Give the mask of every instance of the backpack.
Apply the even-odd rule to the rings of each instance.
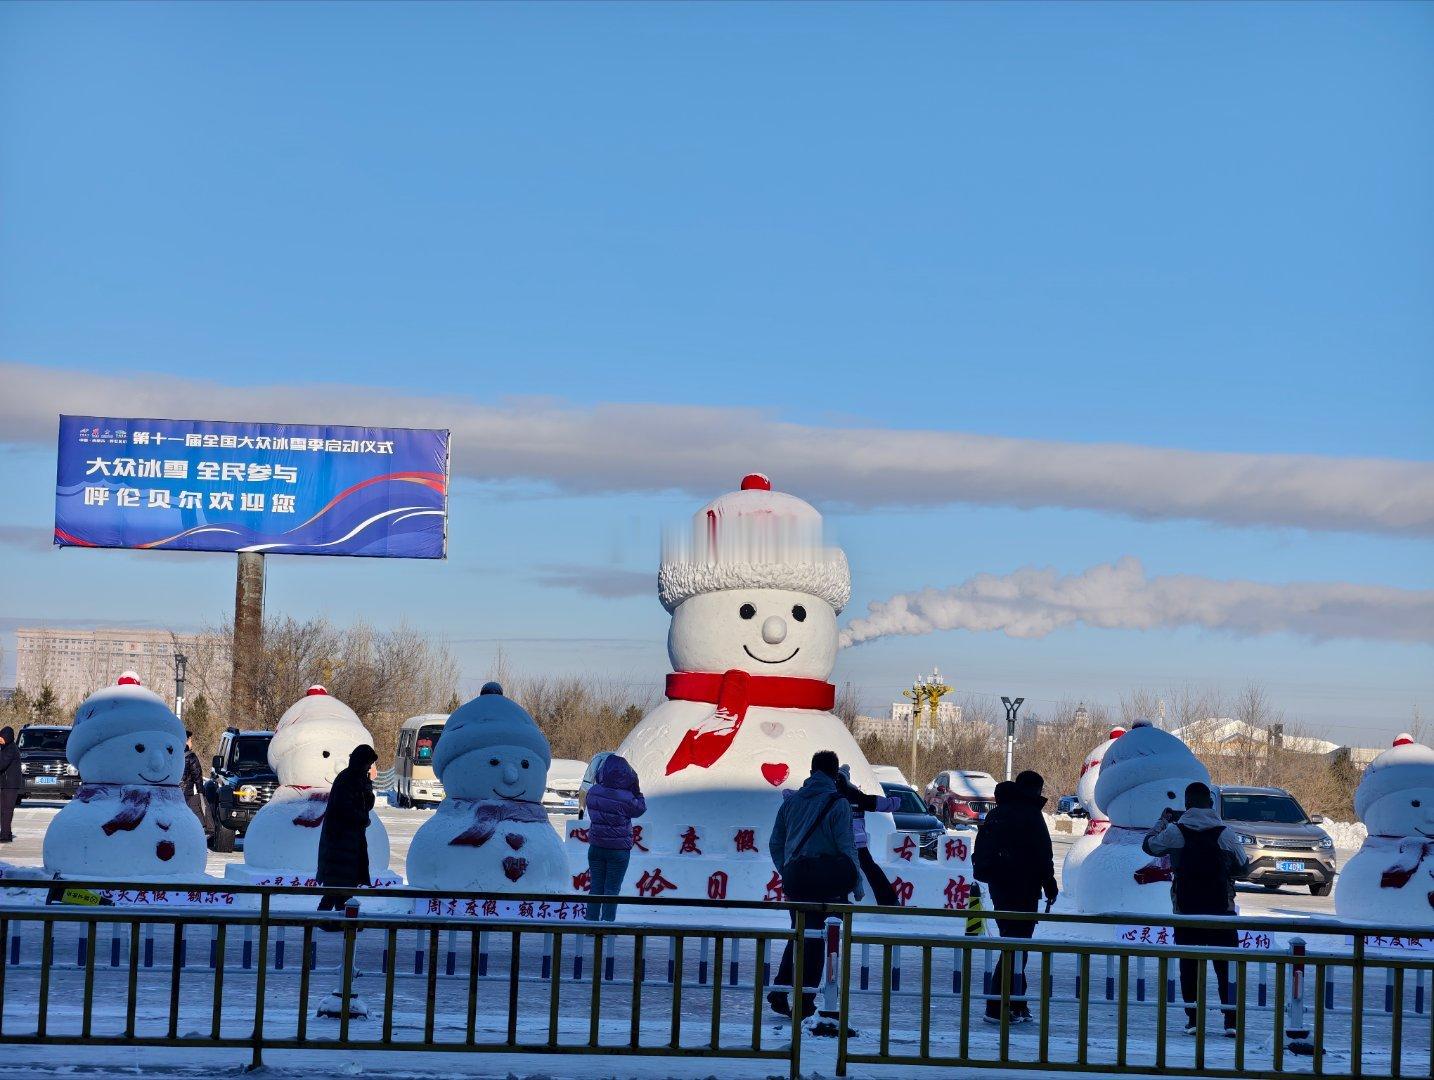
[[[1178,913],[1194,915],[1223,915],[1230,913],[1228,858],[1219,843],[1224,826],[1198,830],[1176,823],[1185,840],[1174,871],[1174,899]]]

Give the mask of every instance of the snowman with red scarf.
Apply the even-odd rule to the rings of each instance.
[[[50,874],[118,880],[173,879],[195,881],[203,879],[207,853],[203,828],[183,797],[180,785],[184,767],[186,734],[181,722],[158,695],[143,687],[136,673],[127,671],[112,685],[88,697],[77,709],[66,749],[67,760],[78,769],[82,783],[76,795],[49,823],[43,842],[43,865]]]
[[[373,738],[354,711],[320,685],[314,685],[281,716],[266,753],[280,783],[269,800],[256,814],[245,835],[243,864],[228,864],[225,873],[231,879],[268,884],[315,885],[319,837],[334,778],[348,765],[351,752],[359,745],[374,745]],[[396,885],[401,879],[388,868],[389,840],[381,819],[372,810],[365,835],[373,886]]]
[[[784,794],[805,782],[815,750],[833,750],[850,769],[852,782],[870,795],[883,791],[850,731],[832,711],[836,689],[829,680],[839,647],[837,617],[851,596],[850,573],[842,550],[824,545],[821,515],[804,500],[773,490],[765,475],[745,476],[740,490],[720,496],[696,514],[691,533],[666,544],[659,576],[659,598],[672,617],[667,645],[674,670],[666,679],[666,700],[634,728],[618,751],[637,770],[648,810],[634,825],[638,830],[625,893],[740,899],[780,899],[780,883],[767,856],[767,839]],[[891,823],[885,815],[867,815],[873,853],[880,853]],[[568,835],[582,839],[582,822],[574,822]]]
[[[1368,830],[1366,841],[1339,873],[1335,897],[1336,911],[1342,917],[1427,931],[1434,926],[1434,749],[1418,743],[1408,734],[1399,734],[1392,746],[1370,762],[1355,793],[1355,811]]]

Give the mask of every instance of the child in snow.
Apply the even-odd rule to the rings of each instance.
[[[1146,854],[1169,857],[1173,869],[1172,903],[1175,914],[1229,916],[1236,913],[1234,881],[1249,870],[1249,860],[1232,831],[1225,827],[1213,808],[1213,795],[1206,784],[1198,782],[1187,785],[1185,796],[1187,808],[1183,814],[1167,809],[1146,835],[1142,845]],[[1175,927],[1175,943],[1181,945],[1238,948],[1237,930]],[[1195,1001],[1200,961],[1182,958],[1179,962],[1181,990],[1187,1013],[1186,1034],[1196,1034],[1199,1003]],[[1228,962],[1219,960],[1213,962],[1221,1005],[1229,1005]],[[1236,1031],[1236,1016],[1233,1008],[1224,1010],[1225,1036],[1234,1038]]]
[[[600,764],[594,782],[587,792],[586,807],[590,817],[588,855],[591,899],[587,907],[587,920],[592,921],[616,921],[616,904],[598,902],[597,897],[620,895],[633,845],[632,820],[646,813],[646,803],[640,789],[637,775],[626,759],[616,754],[608,754]]]

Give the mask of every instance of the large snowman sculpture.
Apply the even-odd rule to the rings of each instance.
[[[333,782],[340,771],[348,765],[351,752],[359,745],[373,745],[373,738],[357,715],[320,685],[315,685],[281,716],[268,749],[268,759],[280,782],[268,803],[260,809],[247,830],[244,845],[244,863],[226,866],[226,878],[269,884],[314,885],[320,832]],[[388,869],[389,839],[378,814],[371,812],[366,837],[373,886],[397,884],[400,879]]]
[[[1177,737],[1140,720],[1114,742],[1102,758],[1095,790],[1095,802],[1108,815],[1110,826],[1079,868],[1076,908],[1085,913],[1169,914],[1172,910],[1171,891],[1172,873],[1168,858],[1146,855],[1141,846],[1144,836],[1166,809],[1185,810],[1185,787],[1194,782],[1210,783],[1209,771]]]
[[[1416,742],[1407,734],[1399,735],[1393,746],[1371,761],[1355,793],[1355,811],[1368,830],[1367,840],[1339,873],[1335,899],[1338,916],[1400,927],[1427,929],[1434,927],[1434,749]]]
[[[143,687],[134,672],[125,672],[115,685],[92,694],[77,708],[66,750],[67,759],[80,773],[81,785],[75,797],[51,820],[43,841],[43,864],[50,874],[123,880],[203,880],[207,854],[203,826],[185,801],[180,785],[184,768],[186,733],[180,721],[159,696]]]
[[[485,683],[479,695],[451,714],[433,755],[433,768],[447,795],[432,817],[417,830],[407,856],[408,884],[421,888],[520,893],[570,893],[571,881],[559,836],[550,823],[542,803],[551,757],[549,744],[529,713],[504,695],[498,682]]]
[[[1123,726],[1110,729],[1107,739],[1089,753],[1082,763],[1075,795],[1088,816],[1085,831],[1072,845],[1063,862],[1061,886],[1062,894],[1074,897],[1078,895],[1079,870],[1086,859],[1100,844],[1102,836],[1109,830],[1110,822],[1101,810],[1095,798],[1095,789],[1102,761],[1109,749],[1126,730]]]
[[[768,850],[771,828],[784,795],[807,780],[814,751],[834,750],[858,787],[877,796],[883,791],[853,736],[833,712],[835,689],[829,680],[839,648],[838,615],[849,600],[852,583],[843,551],[823,544],[821,516],[808,502],[773,490],[765,475],[745,476],[738,491],[720,496],[696,514],[691,531],[666,544],[658,581],[659,600],[672,616],[667,646],[674,671],[666,679],[666,700],[636,726],[618,749],[638,773],[648,812],[635,822],[635,842],[624,890],[628,895],[777,900],[783,893]],[[960,857],[952,879],[919,857],[919,839],[902,837],[901,853],[893,854],[890,816],[867,814],[872,854],[900,884],[897,893],[909,902],[942,904],[942,890],[950,879],[963,904],[970,877],[965,842],[951,848]],[[568,826],[574,882],[581,889],[586,878],[585,823],[577,819]],[[931,896],[915,897],[918,879]]]

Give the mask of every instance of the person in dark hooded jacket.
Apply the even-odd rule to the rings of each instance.
[[[22,783],[20,759],[13,728],[7,726],[0,730],[0,844],[13,842],[12,822],[14,810],[19,800]]]
[[[375,800],[372,784],[376,771],[377,754],[372,746],[363,743],[351,752],[348,765],[336,776],[330,792],[319,838],[316,880],[323,886],[368,887],[371,883],[366,834]],[[338,910],[345,906],[350,896],[331,894],[321,900],[318,910]]]
[[[1058,894],[1050,835],[1041,811],[1046,801],[1042,793],[1043,777],[1030,770],[1020,773],[1014,782],[1002,782],[996,786],[997,805],[987,816],[978,829],[972,857],[974,877],[988,885],[994,910],[1037,912],[1043,891],[1049,907]],[[1036,921],[996,920],[1001,937],[1030,938],[1035,931]],[[994,1023],[1000,1021],[1001,1005],[998,991],[1005,976],[1000,968],[994,975],[993,998],[986,1002],[986,1019]],[[1010,994],[1014,997],[1026,994],[1025,966],[1026,954],[1020,954],[1020,963],[1010,973]],[[1014,1001],[1011,1006],[1011,1022],[1022,1023],[1032,1019],[1027,1001]],[[1004,952],[1001,967],[1014,964],[1015,952]]]
[[[630,859],[633,842],[632,820],[645,814],[646,804],[640,789],[637,775],[626,759],[616,754],[609,754],[597,769],[595,781],[586,794],[586,811],[590,819],[588,854],[591,898],[619,895]],[[616,921],[616,904],[590,901],[587,906],[587,920],[592,921]]]

